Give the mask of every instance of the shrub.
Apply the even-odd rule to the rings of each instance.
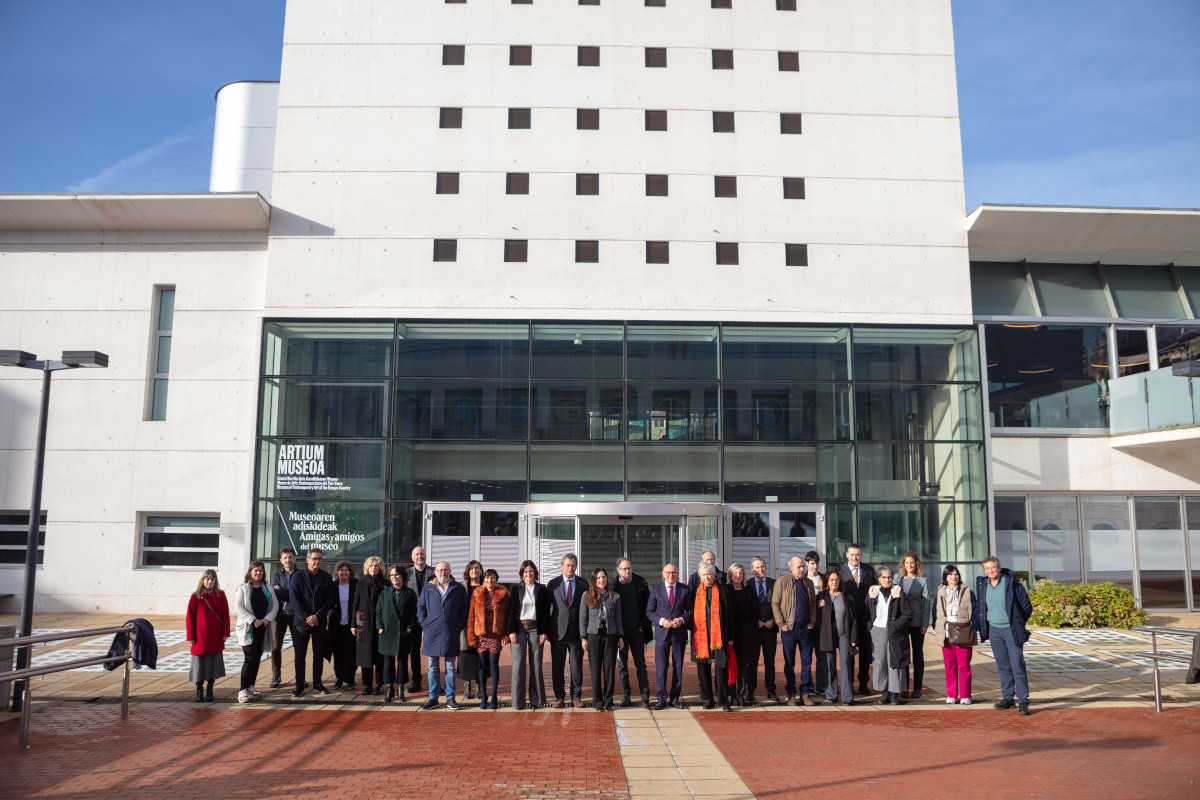
[[[1034,611],[1028,622],[1032,625],[1053,628],[1068,626],[1079,628],[1118,628],[1127,629],[1147,623],[1147,613],[1138,606],[1133,593],[1110,582],[1080,584],[1063,584],[1043,579],[1029,592]]]

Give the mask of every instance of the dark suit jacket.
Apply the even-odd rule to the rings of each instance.
[[[759,612],[758,621],[765,622],[774,620],[771,602],[776,580],[769,576],[765,578],[765,600],[759,603]],[[747,581],[747,586],[754,594],[757,602],[757,577],[751,573]],[[761,630],[773,630],[777,632],[777,628]]]
[[[318,624],[323,628],[336,597],[335,586],[331,576],[328,572],[319,569],[314,577],[307,569],[297,569],[292,575],[289,582],[289,592],[295,616],[295,624],[299,626],[307,626],[306,617],[315,616],[319,619]]]
[[[677,582],[675,586],[674,605],[669,604],[666,583],[655,584],[651,589],[646,612],[646,617],[653,626],[655,641],[659,643],[673,641],[683,644],[687,641],[687,624],[678,628],[666,628],[661,625],[662,619],[671,620],[677,618],[685,618],[690,607],[691,597],[689,590],[684,584]]]
[[[872,585],[877,585],[877,577],[874,569],[864,561],[860,563],[861,581],[856,587],[851,568],[844,562],[838,570],[843,580],[843,592],[853,601],[857,615],[861,620],[866,610],[867,593]]]
[[[567,605],[565,593],[565,578],[561,575],[549,581],[547,585],[550,595],[550,626],[549,635],[552,642],[580,642],[579,617],[579,605],[583,596],[588,590],[587,582],[578,575],[574,576],[571,603]]]
[[[534,583],[534,593],[535,615],[538,634],[549,636],[551,628],[551,595],[548,587],[540,583]],[[525,587],[523,582],[509,585],[511,596],[509,603],[509,632],[518,632],[520,624],[520,615]]]

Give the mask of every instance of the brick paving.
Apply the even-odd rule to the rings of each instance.
[[[906,713],[695,714],[697,720],[757,798],[776,799],[846,796],[870,791],[876,796],[967,796],[994,799],[1027,797],[1084,798],[1200,798],[1200,715],[1194,706],[1158,714],[1138,708],[1086,709],[1057,709],[1022,718],[1013,711],[996,711],[989,706],[987,713],[964,714],[917,710]]]
[[[31,749],[17,752],[17,719],[10,713],[0,726],[0,797],[87,800],[101,798],[186,800],[304,798],[452,797],[458,800],[477,798],[629,798],[611,714],[566,715],[344,710],[336,714],[309,709],[135,704],[128,717],[120,718],[117,706],[59,703],[37,709],[31,726]]]

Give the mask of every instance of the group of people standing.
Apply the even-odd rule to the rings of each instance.
[[[767,700],[799,706],[812,706],[820,696],[833,703],[854,704],[854,673],[858,673],[858,697],[880,692],[880,704],[900,704],[923,693],[923,637],[931,631],[943,648],[948,703],[971,704],[971,654],[977,642],[991,638],[1004,696],[995,706],[1028,712],[1028,686],[1022,648],[1029,635],[1024,626],[1032,610],[1025,588],[992,556],[983,562],[985,572],[973,592],[953,565],[947,565],[931,598],[922,562],[914,552],[904,553],[895,570],[863,564],[861,545],[848,546],[845,563],[823,574],[816,551],[789,560],[787,575],[770,579],[762,558],[718,570],[715,553],[707,552],[685,584],[673,563],[663,567],[662,582],[651,587],[627,558],[618,559],[615,580],[600,566],[586,580],[577,575],[578,557],[569,553],[560,560],[560,574],[544,585],[532,560],[520,564],[517,584],[502,586],[497,572],[471,560],[457,582],[447,561],[428,566],[423,547],[413,549],[411,568],[368,557],[358,578],[350,562],[339,561],[331,574],[321,569],[323,551],[308,550],[305,569],[298,569],[292,548],[281,550],[280,567],[267,581],[263,562],[253,561],[233,597],[237,639],[244,653],[239,701],[250,702],[259,696],[255,683],[264,652],[271,651],[272,689],[280,686],[283,633],[291,630],[295,665],[295,699],[307,690],[307,654],[312,644],[312,693],[324,695],[323,661],[332,659],[337,689],[356,690],[360,670],[363,695],[380,694],[387,703],[421,691],[420,656],[425,656],[428,694],[422,708],[457,708],[457,680],[465,681],[467,698],[478,697],[481,709],[498,709],[500,654],[507,643],[512,656],[510,702],[515,709],[538,708],[549,701],[543,677],[543,647],[550,642],[552,707],[583,707],[582,661],[588,655],[592,683],[591,706],[601,711],[633,705],[631,672],[645,708],[681,707],[683,650],[688,647],[705,709],[755,704],[761,657]],[[225,674],[221,652],[230,630],[230,610],[213,570],[206,570],[188,605],[187,624],[197,701],[212,700],[213,681]],[[651,706],[645,647],[654,642],[656,703]],[[777,696],[774,664],[782,643],[786,701]]]

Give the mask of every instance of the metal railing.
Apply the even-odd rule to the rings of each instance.
[[[32,702],[32,686],[28,679],[62,671],[100,665],[124,663],[124,671],[122,683],[121,716],[128,713],[130,666],[132,661],[133,641],[136,636],[136,626],[130,622],[123,626],[42,634],[8,639],[0,639],[0,647],[27,648],[25,663],[31,665],[24,669],[0,673],[0,683],[8,681],[24,681],[18,749],[22,750],[28,748],[28,731]],[[42,667],[32,666],[32,645],[43,643],[115,634],[124,632],[132,636],[124,654],[112,657],[103,656],[75,660]]]
[[[1157,634],[1200,636],[1200,630],[1147,625],[1143,626],[1134,626],[1133,630],[1151,635],[1152,649],[1147,651],[1135,651],[1135,654],[1152,659],[1154,666],[1154,688],[1156,712],[1162,712],[1160,669],[1160,662],[1163,661],[1190,665],[1191,657],[1168,653],[1162,653],[1158,651]]]

